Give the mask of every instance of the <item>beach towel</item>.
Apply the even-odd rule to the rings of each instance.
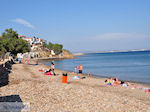
[[[71,79],[80,79],[79,76],[75,76]]]
[[[150,88],[145,88],[145,92],[149,92],[150,94]]]
[[[45,75],[53,75],[49,72],[45,73],[43,74]]]

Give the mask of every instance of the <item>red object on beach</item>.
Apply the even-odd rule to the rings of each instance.
[[[145,92],[150,92],[150,88],[149,90],[145,90]]]
[[[45,73],[43,74],[45,75],[53,75],[49,72]]]
[[[62,83],[67,83],[67,74],[63,74],[62,79]]]
[[[39,70],[39,72],[43,72],[43,70]]]

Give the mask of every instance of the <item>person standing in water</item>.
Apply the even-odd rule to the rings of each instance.
[[[78,66],[79,74],[82,74],[83,68],[81,64]]]
[[[74,73],[77,73],[77,67],[74,68]]]

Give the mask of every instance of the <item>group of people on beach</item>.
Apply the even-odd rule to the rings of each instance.
[[[83,68],[83,66],[81,64],[76,67],[75,68],[75,72],[76,74],[78,69],[78,73],[81,74],[82,74]]]
[[[129,86],[131,85],[127,82],[121,81],[119,81],[117,77],[111,78],[113,77],[110,78],[106,80],[105,79],[105,84],[108,85],[121,85],[125,87]],[[53,62],[51,62],[51,65],[49,70],[44,73],[51,73],[52,75],[56,75],[54,69],[55,71],[55,67]],[[75,69],[74,73],[81,74],[83,73],[83,67],[81,64],[79,65],[78,66],[73,69]]]
[[[31,59],[27,58],[18,58],[16,59],[20,65],[21,63],[24,64],[29,64],[30,65],[31,64],[38,65],[38,59],[36,60]]]
[[[51,62],[51,65],[49,70],[45,71],[45,73],[51,73],[52,75],[56,75],[54,69],[55,71],[55,67],[53,62]],[[83,73],[83,66],[81,64],[79,65],[76,67],[75,66],[75,71],[73,72],[81,74]],[[77,72],[77,70],[78,70],[78,71]]]
[[[121,81],[119,81],[117,77],[111,78],[113,77],[110,78],[106,80],[105,79],[105,84],[108,85],[121,85],[126,87],[131,85],[127,82]],[[80,63],[78,66],[74,68],[74,73],[81,74],[83,73],[83,67]],[[56,75],[54,69],[55,71],[55,67],[53,62],[51,62],[51,65],[49,70],[44,73],[51,73],[52,75]],[[90,76],[89,73],[88,75]]]
[[[120,81],[119,81],[117,77],[112,78],[112,77],[109,79],[105,80],[105,84],[108,85],[121,85],[126,87],[130,85],[128,82]]]

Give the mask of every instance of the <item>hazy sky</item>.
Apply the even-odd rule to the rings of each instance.
[[[64,45],[64,48],[69,50],[73,52],[84,51],[94,51],[117,50],[140,49],[150,49],[150,0],[0,0],[0,34],[7,28],[12,28],[17,31],[20,35],[33,36],[37,36],[51,42],[56,43],[60,43]]]

